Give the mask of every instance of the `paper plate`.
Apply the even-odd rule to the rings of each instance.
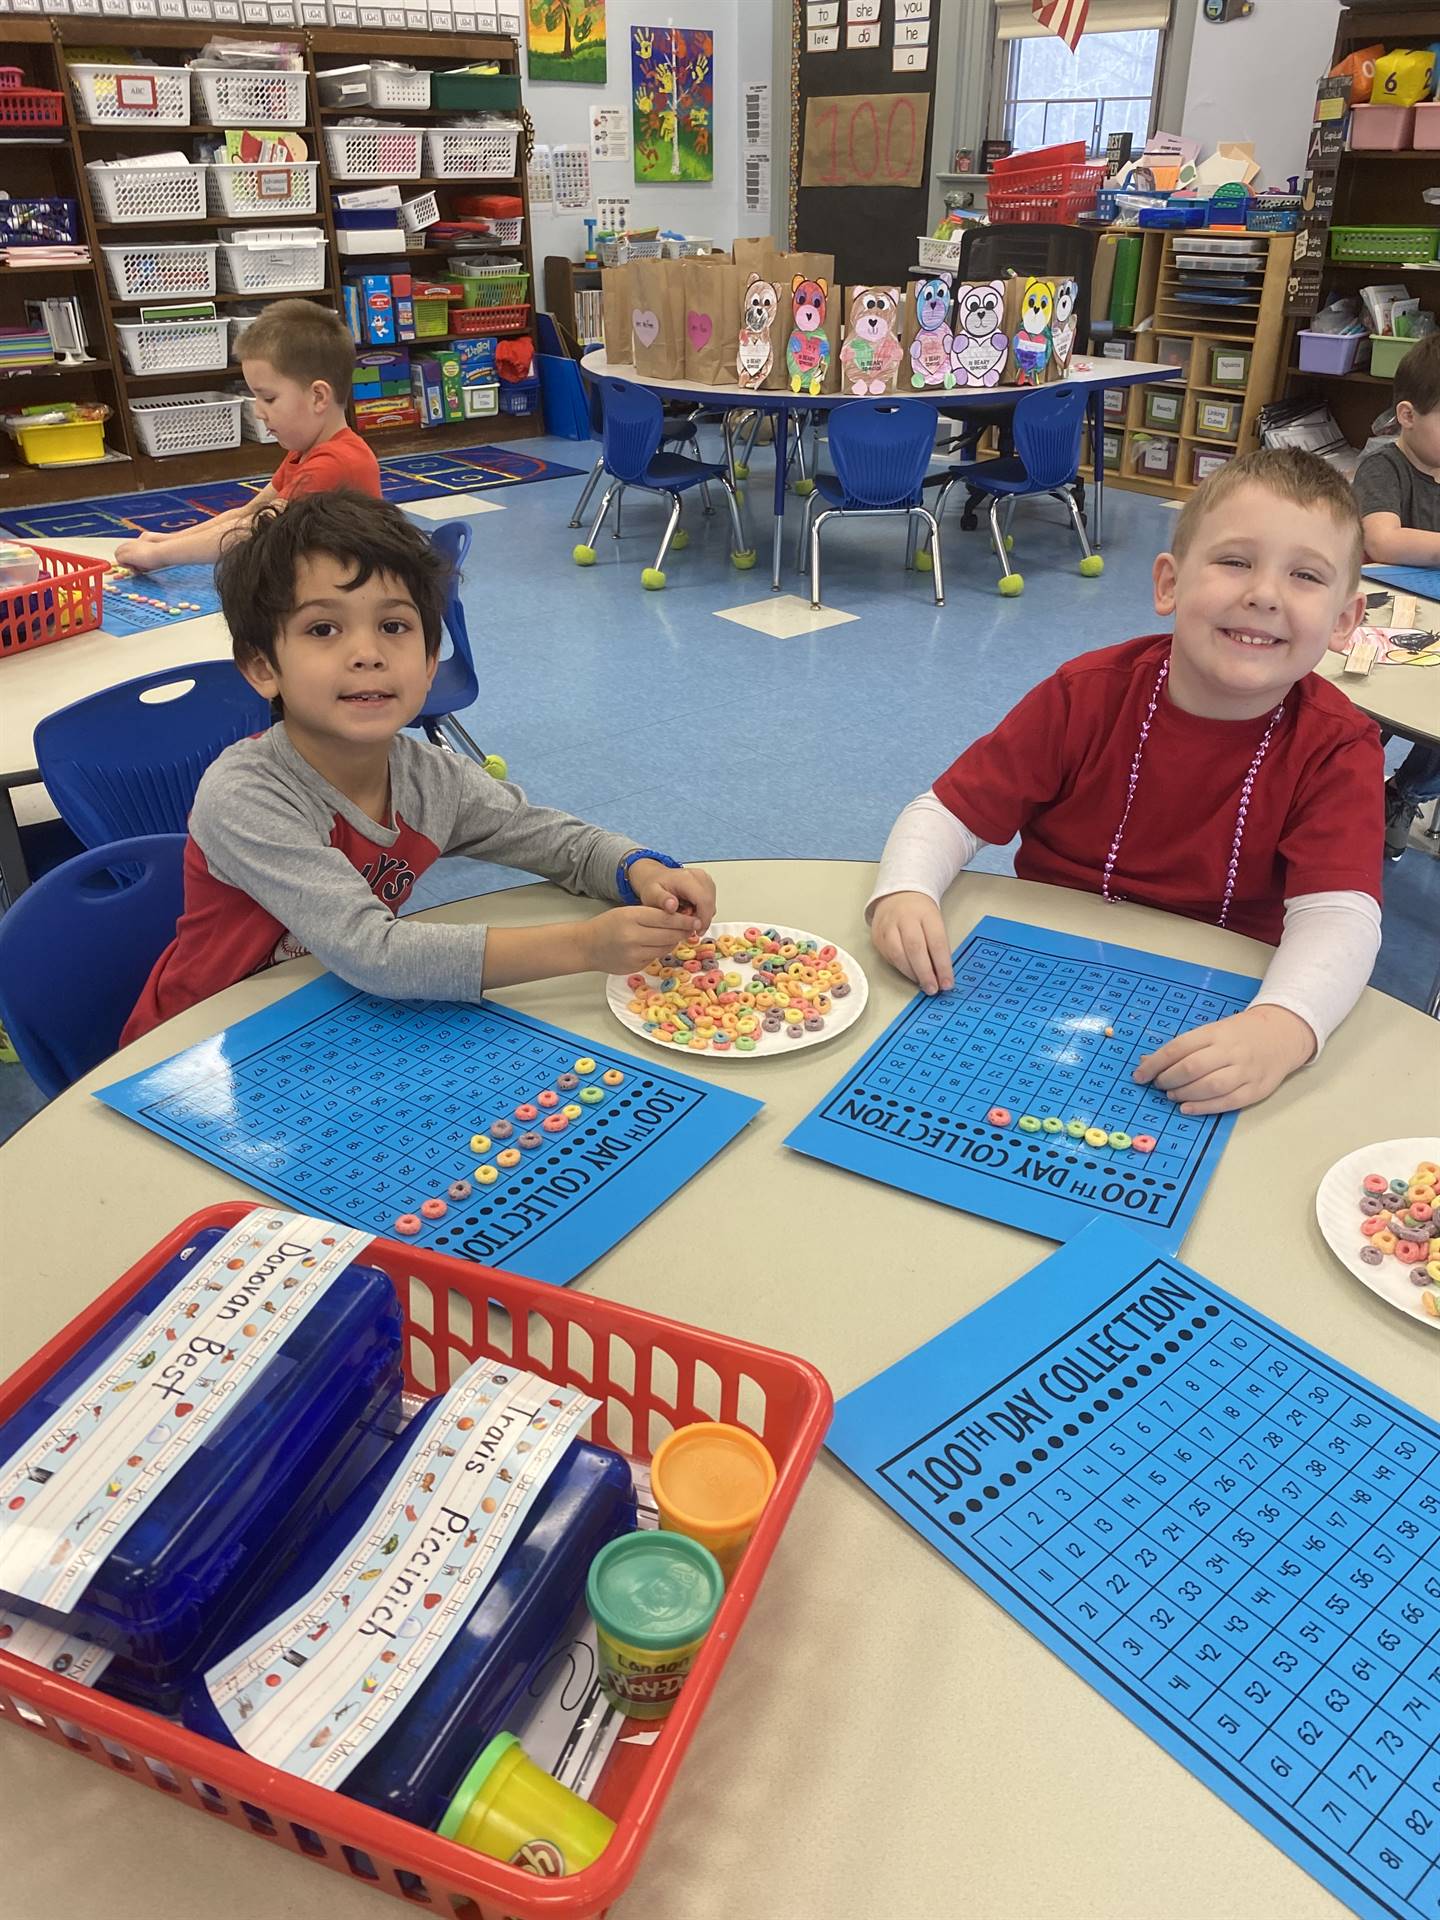
[[[718,1053],[708,1047],[703,1053],[680,1048],[649,1033],[639,1017],[628,1009],[634,994],[624,975],[607,976],[606,991],[607,1004],[616,1017],[629,1031],[666,1052],[696,1060],[755,1062],[795,1053],[824,1044],[856,1023],[868,1001],[868,981],[859,964],[849,952],[837,947],[837,957],[851,986],[850,994],[833,1003],[821,1032],[803,1034],[799,1040],[790,1040],[783,1034],[760,1034],[754,1052],[741,1052],[732,1047]],[[782,940],[813,941],[820,945],[832,944],[822,937],[793,927],[773,927]],[[742,935],[755,921],[714,922],[709,931],[715,935]],[[753,968],[746,963],[725,962],[726,971],[738,971],[747,987],[753,976]]]
[[[1387,1177],[1408,1177],[1418,1162],[1426,1159],[1440,1163],[1440,1137],[1420,1137],[1386,1141],[1359,1148],[1336,1162],[1322,1178],[1316,1194],[1316,1214],[1321,1233],[1341,1263],[1370,1290],[1391,1305],[1432,1330],[1440,1331],[1440,1319],[1431,1318],[1420,1306],[1421,1290],[1408,1278],[1409,1270],[1390,1257],[1378,1267],[1367,1266],[1358,1256],[1365,1241],[1360,1229],[1362,1181],[1369,1172],[1383,1174]]]

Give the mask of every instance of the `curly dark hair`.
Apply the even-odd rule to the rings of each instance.
[[[246,529],[230,540],[216,565],[215,580],[239,667],[259,658],[276,667],[276,641],[294,607],[298,564],[310,554],[325,553],[355,569],[345,588],[361,587],[377,574],[402,582],[420,614],[427,658],[434,659],[440,648],[444,607],[453,580],[448,562],[396,506],[349,489],[304,495],[284,508],[263,508]]]

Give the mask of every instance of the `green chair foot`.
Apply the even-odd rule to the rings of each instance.
[[[670,551],[682,551],[689,545],[688,531],[682,527],[677,530],[670,543]]]
[[[1082,577],[1091,578],[1097,577],[1103,573],[1104,567],[1104,557],[1096,553],[1083,557],[1078,568]]]
[[[802,497],[807,497],[815,491],[815,480],[807,476],[794,483],[793,490],[796,495]]]
[[[487,754],[482,763],[483,772],[497,780],[505,780],[508,776],[508,762],[503,756],[495,754]]]
[[[642,585],[645,589],[655,591],[662,590],[666,584],[666,574],[661,570],[651,567],[647,567],[642,572],[641,577]]]
[[[916,570],[924,572],[933,572],[933,556],[928,548],[921,548],[916,551],[914,558],[914,565]]]
[[[733,464],[733,477],[737,482],[749,478],[749,465],[740,461]]]
[[[736,569],[744,571],[752,569],[756,563],[756,551],[752,549],[741,551],[731,551],[731,563]]]
[[[577,543],[572,550],[572,558],[577,566],[586,567],[596,565],[597,556],[596,551],[589,545],[582,543]]]
[[[1014,535],[1007,533],[1004,538],[1004,544],[1007,552],[1013,551],[1015,543]]]
[[[999,583],[999,593],[1005,597],[1016,597],[1022,593],[1024,585],[1023,575],[1012,572],[1002,577]]]

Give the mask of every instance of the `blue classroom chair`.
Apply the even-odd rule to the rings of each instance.
[[[591,381],[587,401],[592,439],[602,442],[602,450],[588,476],[568,525],[572,530],[580,527],[594,492],[605,471],[603,448],[604,429],[602,399],[596,382]],[[665,447],[689,447],[697,461],[701,458],[698,434],[698,423],[702,410],[698,408],[677,414],[673,405],[664,408],[665,426],[661,444]],[[724,416],[727,425],[727,457],[728,459],[728,414]],[[619,516],[617,503],[617,529]]]
[[[173,937],[183,906],[184,833],[122,839],[84,852],[39,878],[0,918],[0,1019],[31,1078],[50,1099],[115,1051],[123,1027],[157,958]]]
[[[936,607],[944,605],[938,522],[923,504],[923,485],[935,444],[936,418],[934,408],[919,400],[879,398],[852,401],[830,411],[828,441],[836,476],[819,475],[804,504],[796,566],[803,571],[808,551],[812,609],[820,608],[820,530],[828,520],[848,515],[905,515],[909,532],[920,519],[930,530]]]
[[[502,756],[484,753],[455,716],[479,699],[479,683],[460,592],[463,566],[472,541],[472,530],[466,522],[457,520],[436,525],[430,535],[432,545],[446,558],[451,570],[452,582],[443,616],[452,651],[441,659],[424,707],[409,725],[422,729],[433,743],[469,755],[495,778],[504,779],[509,769]]]
[[[197,787],[204,772],[225,747],[271,726],[269,703],[251,688],[230,660],[211,660],[142,676],[84,698],[42,720],[35,730],[35,751],[41,777],[62,819],[89,848],[137,835],[183,833]]]
[[[743,570],[754,566],[756,554],[748,541],[735,487],[726,462],[714,463],[661,450],[668,430],[660,399],[648,389],[609,375],[595,379],[603,414],[602,468],[610,480],[586,542],[574,546],[573,557],[579,566],[595,564],[595,544],[611,507],[627,487],[668,495],[672,507],[654,564],[642,571],[642,586],[655,591],[665,586],[664,561],[679,527],[683,493],[714,480],[722,486],[730,513],[732,533],[731,563]]]
[[[1001,570],[999,593],[1010,598],[1023,591],[1024,577],[1012,568],[1010,526],[1017,498],[1049,493],[1066,506],[1082,550],[1080,573],[1087,578],[1103,573],[1104,559],[1091,550],[1081,509],[1073,491],[1078,476],[1087,399],[1083,385],[1059,383],[1035,389],[1019,398],[1012,416],[1013,453],[990,459],[970,459],[950,467],[941,489],[934,518],[941,521],[952,487],[962,482],[974,493],[988,496],[992,540]]]

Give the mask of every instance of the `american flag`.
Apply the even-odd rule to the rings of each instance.
[[[1032,0],[1032,14],[1039,24],[1063,39],[1073,53],[1085,29],[1090,0]]]

